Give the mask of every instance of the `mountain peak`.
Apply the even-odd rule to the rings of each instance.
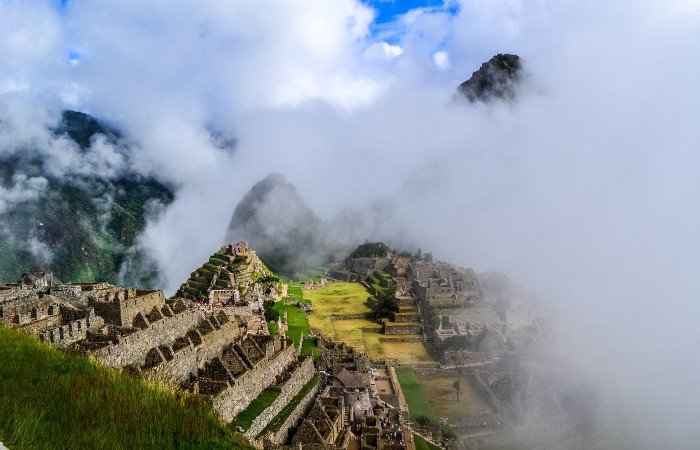
[[[486,62],[476,71],[472,75],[468,80],[459,85],[457,92],[463,96],[471,102],[481,101],[487,103],[495,99],[511,99],[515,97],[516,91],[516,86],[520,79],[522,64],[520,56],[512,54],[502,54],[498,53]]]

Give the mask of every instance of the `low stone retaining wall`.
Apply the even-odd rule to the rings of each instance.
[[[390,335],[413,335],[420,334],[422,329],[421,325],[392,325],[386,326],[385,324],[384,330],[385,334]]]
[[[431,363],[427,362],[425,363],[411,364],[395,364],[394,366],[397,368],[407,368],[412,369],[417,372],[420,369],[440,369],[440,363],[436,362]]]
[[[395,338],[379,337],[379,341],[382,342],[422,342],[423,340],[423,336],[421,335],[419,336],[410,336]]]
[[[480,397],[492,407],[497,413],[500,405],[498,400],[493,392],[489,387],[485,381],[477,374],[473,373],[468,373],[467,377],[472,387],[476,390]]]
[[[399,305],[402,306],[415,306],[415,301],[411,298],[399,298]]]
[[[407,322],[418,322],[419,320],[419,315],[416,310],[416,312],[400,313],[395,313],[394,316],[394,321],[398,323]]]
[[[281,393],[252,423],[249,429],[245,432],[245,436],[251,439],[255,438],[269,423],[293,398],[313,376],[315,372],[312,357],[307,357],[294,371],[287,381],[283,385],[279,386]]]
[[[374,317],[373,313],[369,312],[368,313],[348,314],[333,314],[329,315],[331,320],[341,320],[364,319],[368,319]]]

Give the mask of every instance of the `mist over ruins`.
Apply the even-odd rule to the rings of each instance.
[[[135,2],[63,0],[0,1],[0,307],[0,450],[33,449],[416,449],[700,449],[697,406],[700,401],[699,302],[700,152],[700,89],[700,6],[689,0],[550,1],[388,0]]]

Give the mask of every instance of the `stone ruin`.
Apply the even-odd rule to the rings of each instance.
[[[411,280],[413,292],[421,302],[425,303],[438,308],[472,306],[478,303],[480,299],[477,278],[471,269],[460,269],[448,263],[418,261],[413,263],[407,271],[407,278]]]
[[[293,341],[281,335],[253,334],[248,332],[248,318],[232,313],[231,308],[221,305],[203,311],[190,299],[177,297],[167,300],[162,292],[119,287],[104,283],[54,284],[50,273],[22,277],[19,284],[0,285],[0,322],[33,335],[48,343],[81,351],[107,365],[210,398],[213,408],[224,421],[230,422],[266,389],[278,389],[282,394],[256,419],[254,430],[249,430],[248,437],[256,438],[252,431],[260,432],[285,407],[314,376],[315,370],[312,357],[303,357]],[[277,430],[274,436],[286,438],[289,424]],[[251,253],[247,247],[238,247],[237,253]],[[256,266],[256,261],[248,261],[248,266]]]
[[[307,411],[294,429],[289,445],[272,445],[268,442],[268,448],[281,449],[343,449],[347,448],[372,449],[405,449],[404,434],[410,433],[405,424],[406,419],[398,408],[398,397],[394,395],[394,402],[385,401],[386,395],[379,393],[373,380],[376,370],[370,368],[366,356],[343,343],[320,338],[319,343],[320,354],[318,363],[323,379],[320,388],[321,392],[307,407]]]

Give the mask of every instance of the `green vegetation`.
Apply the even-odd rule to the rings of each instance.
[[[274,300],[270,300],[268,299],[263,302],[265,320],[268,322],[276,322],[280,316],[280,312],[274,308],[275,304]]]
[[[120,266],[128,260],[135,271],[127,270],[125,275],[129,283],[151,288],[157,274],[152,265],[148,265],[145,256],[131,250],[146,225],[147,205],[154,201],[164,204],[171,203],[173,195],[167,187],[153,179],[141,177],[131,173],[108,182],[88,177],[75,177],[69,180],[51,178],[50,174],[42,174],[49,182],[43,194],[35,200],[19,203],[0,214],[0,221],[7,226],[7,239],[0,241],[0,280],[14,282],[23,272],[48,266],[41,256],[30,248],[31,237],[40,239],[42,243],[52,250],[50,265],[57,278],[65,282],[103,281],[114,282],[118,280]],[[3,161],[0,177],[13,174],[15,163]]]
[[[384,243],[378,242],[373,243],[367,242],[360,245],[349,255],[349,258],[372,257],[384,257],[388,256],[391,250]]]
[[[416,450],[439,450],[440,448],[428,442],[422,437],[416,434],[414,434],[414,441]]]
[[[245,432],[249,429],[252,423],[264,410],[268,408],[281,393],[280,389],[271,389],[269,388],[262,391],[262,393],[243,411],[234,419],[235,425],[241,427]]]
[[[354,314],[371,313],[372,309],[367,304],[367,299],[369,294],[365,288],[359,283],[340,282],[334,282],[327,284],[323,289],[308,290],[303,292],[304,297],[314,306],[314,317],[327,316],[331,314]]]
[[[287,337],[293,339],[295,345],[298,346],[303,332],[304,338],[301,349],[301,355],[312,355],[317,358],[319,353],[315,339],[308,339],[311,332],[307,315],[303,310],[296,306],[290,305],[285,305],[285,301],[296,301],[308,303],[303,297],[303,293],[299,283],[289,283],[288,288],[288,296],[284,299],[275,303],[271,310],[280,316],[284,317],[285,309],[287,314]],[[277,324],[271,329],[271,323],[268,321],[268,330],[272,331],[273,328],[277,331]]]
[[[301,349],[301,355],[306,356],[310,355],[314,356],[314,360],[316,360],[320,353],[318,347],[318,343],[316,338],[305,337]]]
[[[409,409],[410,416],[415,419],[420,416],[424,416],[434,423],[438,423],[438,416],[430,403],[425,392],[414,371],[410,369],[400,368],[396,368],[396,374]]]
[[[299,344],[302,332],[306,338],[310,333],[309,324],[307,318],[306,313],[298,307],[290,305],[284,305],[284,301],[276,302],[274,309],[278,311],[283,316],[285,307],[287,314],[287,323],[288,327],[286,335],[294,340],[295,345]]]
[[[262,431],[259,435],[263,435],[270,431],[274,432],[278,431],[280,427],[299,404],[304,397],[313,389],[315,388],[319,381],[319,375],[315,374],[293,398],[270,422]]]
[[[187,393],[174,393],[164,386],[125,376],[116,371],[105,368],[89,358],[60,351],[19,332],[0,326],[0,435],[8,449],[68,448],[223,448],[251,448],[243,438],[234,433],[219,420],[204,399]]]
[[[305,303],[310,304],[310,301],[306,300],[304,297],[303,291],[301,287],[301,282],[290,282],[288,284],[287,299],[289,300],[301,302]]]

